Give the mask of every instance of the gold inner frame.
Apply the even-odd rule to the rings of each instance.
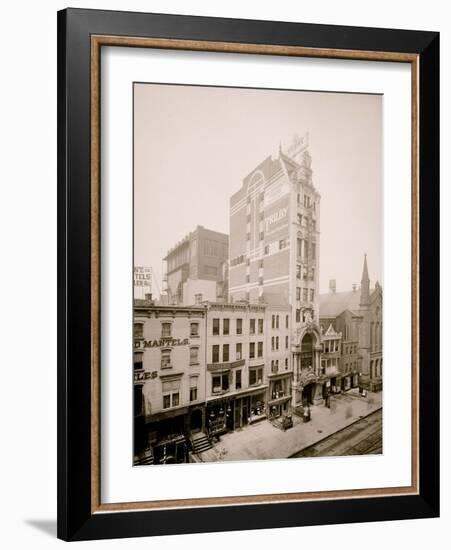
[[[304,501],[409,495],[419,494],[419,235],[419,97],[419,56],[415,54],[384,52],[238,43],[101,35],[91,35],[91,42],[91,509],[91,513],[139,510],[275,503],[280,502],[300,502]],[[132,47],[271,55],[410,63],[411,67],[412,130],[411,141],[411,165],[412,183],[411,187],[412,213],[412,264],[411,268],[412,282],[411,300],[412,306],[412,446],[411,453],[412,477],[410,486],[310,492],[162,500],[138,502],[101,503],[100,493],[100,187],[101,183],[100,170],[100,86],[101,76],[100,55],[102,46]]]

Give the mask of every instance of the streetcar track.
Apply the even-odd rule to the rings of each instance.
[[[330,456],[360,455],[367,454],[378,454],[382,453],[382,419],[381,408],[367,416],[358,420],[352,424],[343,428],[319,441],[293,454],[289,458],[307,457]],[[366,430],[372,430],[366,436],[356,442],[353,440]]]

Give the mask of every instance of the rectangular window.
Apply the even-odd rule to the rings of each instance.
[[[296,278],[301,279],[301,265],[297,264],[296,267]]]
[[[303,301],[307,301],[308,299],[308,290],[307,288],[303,288],[303,293],[302,291],[303,297]]]
[[[286,240],[287,239],[282,239],[280,240],[279,241],[279,249],[281,250],[285,248],[286,248],[287,245]]]
[[[251,342],[249,346],[249,358],[251,359],[255,358],[255,343],[253,342]]]
[[[138,370],[143,369],[143,353],[134,353],[134,370]]]
[[[213,320],[213,335],[219,335],[220,331],[220,319],[216,318],[214,319]]]
[[[297,256],[298,258],[302,258],[302,242],[303,240],[299,238],[297,238]]]
[[[224,344],[223,347],[223,362],[228,362],[229,360],[229,344]]]
[[[276,329],[279,329],[279,315],[277,315],[276,318]]]
[[[289,315],[286,315],[285,324],[285,328],[288,329],[289,327]]]
[[[198,352],[199,348],[195,347],[191,347],[193,348],[190,348],[190,365],[197,365],[199,362],[198,356]]]
[[[275,315],[272,315],[272,329],[276,328],[275,327]]]
[[[258,332],[259,334],[263,334],[263,328],[264,320],[260,318],[259,320],[258,318]]]
[[[229,335],[229,323],[230,323],[229,319],[223,319],[223,335]]]
[[[161,353],[161,368],[163,369],[167,368],[171,368],[171,350],[162,350]]]
[[[302,310],[298,309],[296,311],[296,322],[299,323],[301,319],[301,311]]]
[[[237,370],[236,372],[235,387],[237,390],[242,388],[242,372],[241,370]]]
[[[194,295],[195,300],[195,304],[197,305],[201,304],[201,303],[203,299],[203,295],[202,293],[198,293]]]
[[[271,337],[271,350],[274,350],[275,348],[275,337],[273,337],[275,336]]]
[[[190,388],[190,401],[196,401],[197,399],[197,387],[192,387],[194,388]]]
[[[250,334],[255,334],[255,319],[250,319]]]
[[[144,327],[143,323],[134,323],[134,337],[137,338],[143,338],[143,331]]]
[[[262,357],[263,355],[263,342],[258,342],[257,355],[258,357]]]
[[[285,358],[285,370],[289,369],[288,368],[288,358]]]
[[[259,240],[263,240],[264,238],[264,232],[259,232]]]
[[[310,289],[310,301],[313,302],[314,300],[314,289]]]
[[[276,340],[276,350],[280,349],[279,348],[279,338],[277,335]]]
[[[277,374],[278,370],[278,366],[276,362],[277,361],[272,360],[271,363],[271,373],[273,374]]]
[[[246,283],[249,283],[250,281],[250,275],[246,275],[245,279]]]
[[[251,237],[251,233],[249,231],[246,236],[247,241],[250,241]]]
[[[299,301],[301,300],[301,289],[300,287],[296,287],[296,300]]]
[[[163,398],[163,409],[170,408],[171,404],[171,396],[169,395],[164,395]]]
[[[179,393],[173,393],[172,396],[172,406],[175,407],[179,405]]]
[[[314,261],[316,258],[316,245],[315,243],[311,243],[311,257]]]
[[[242,334],[242,319],[236,319],[236,334]]]
[[[191,323],[190,326],[190,336],[193,337],[198,337],[199,335],[199,324],[197,323]]]
[[[297,216],[298,224],[301,225],[302,225],[302,214],[299,214],[298,212]]]
[[[228,391],[229,387],[229,377],[228,373],[225,373],[225,374],[213,376],[212,379],[212,393],[219,393]]]
[[[171,323],[162,323],[162,338],[170,338],[171,336]]]
[[[236,346],[236,360],[241,360],[242,358],[242,343],[237,343]]]
[[[258,385],[262,384],[263,380],[263,370],[262,366],[257,368],[253,368],[249,369],[249,384],[250,386],[254,385]]]
[[[212,362],[214,363],[219,362],[219,345],[213,345],[212,348]]]
[[[285,349],[288,349],[289,345],[289,338],[287,334],[285,337]]]
[[[269,254],[269,245],[265,245],[264,248],[264,254],[267,255]]]

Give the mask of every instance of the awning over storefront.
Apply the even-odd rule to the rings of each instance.
[[[188,414],[190,408],[185,406],[178,409],[173,409],[166,411],[162,411],[162,412],[147,416],[145,420],[146,424],[152,423],[182,415]]]
[[[281,404],[290,400],[291,398],[292,397],[288,395],[286,396],[280,397],[276,399],[270,400],[268,401],[268,405],[271,406],[275,406]]]
[[[215,401],[226,401],[231,399],[244,397],[250,395],[261,393],[268,388],[268,384],[263,384],[253,388],[246,388],[232,392],[228,392],[223,394],[219,396],[214,396],[206,399],[207,405]]]

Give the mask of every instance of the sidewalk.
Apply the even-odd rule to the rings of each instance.
[[[286,458],[368,415],[382,407],[382,393],[373,393],[369,392],[366,398],[360,396],[358,390],[351,390],[346,393],[331,397],[331,409],[327,408],[323,405],[311,406],[312,421],[303,424],[302,419],[293,414],[294,427],[285,432],[273,426],[269,421],[265,420],[236,431],[221,436],[221,440],[211,449],[196,456],[198,462],[207,462]]]

